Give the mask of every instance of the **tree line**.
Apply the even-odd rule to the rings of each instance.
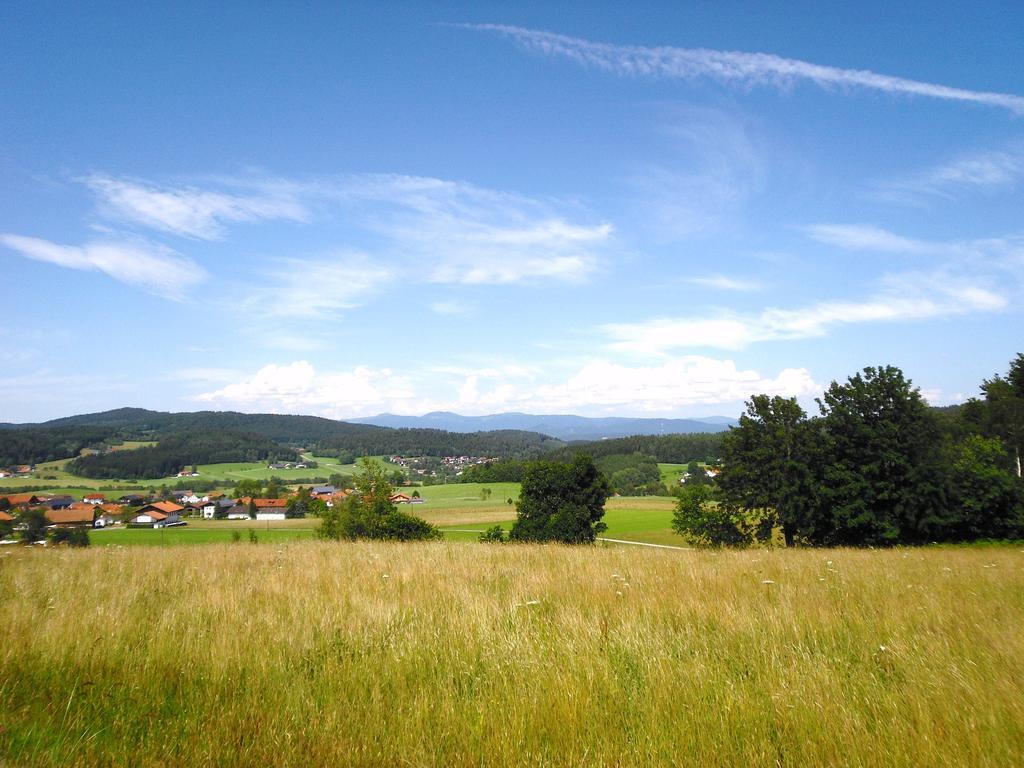
[[[216,463],[297,460],[296,452],[260,435],[219,430],[167,436],[156,445],[133,450],[81,456],[67,463],[67,471],[80,476],[98,479],[120,478],[129,479],[154,479],[169,476],[194,465]]]
[[[834,381],[818,401],[818,415],[808,416],[794,399],[758,395],[749,400],[737,426],[723,437],[722,471],[713,489],[705,486],[684,489],[674,518],[675,529],[702,543],[739,545],[768,540],[779,530],[786,544],[878,546],[1024,537],[1024,489],[1019,468],[1024,433],[1024,355],[1016,355],[1006,376],[998,375],[981,383],[981,395],[958,409],[941,412],[928,407],[920,393],[897,367],[868,367],[841,384]]]

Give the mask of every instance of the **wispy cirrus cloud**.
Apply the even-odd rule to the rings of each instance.
[[[871,251],[899,254],[909,254],[916,255],[930,253],[956,254],[962,252],[962,246],[956,243],[921,240],[900,235],[872,224],[818,224],[805,226],[802,231],[816,241],[848,250]]]
[[[738,279],[719,274],[686,278],[685,282],[702,287],[725,291],[729,291],[748,292],[760,290],[761,286],[754,281]]]
[[[163,246],[140,240],[116,240],[112,239],[92,241],[80,246],[59,244],[40,238],[11,234],[1,234],[0,244],[27,258],[75,270],[102,272],[123,283],[141,287],[152,293],[176,300],[183,300],[191,289],[206,279],[206,271],[193,261]]]
[[[243,302],[247,313],[268,318],[309,318],[328,317],[359,306],[375,295],[380,286],[393,277],[392,270],[363,253],[353,252],[336,252],[309,259],[280,259],[266,274],[266,279],[262,284],[249,287]]]
[[[856,88],[898,95],[917,96],[1004,108],[1016,114],[1024,114],[1024,97],[1018,95],[974,90],[920,81],[857,69],[849,69],[817,64],[770,54],[692,48],[631,46],[600,43],[550,32],[500,24],[460,24],[454,26],[502,34],[528,49],[547,55],[561,56],[582,65],[621,75],[684,79],[707,78],[744,85],[756,85],[783,88],[806,82],[824,88]]]
[[[582,223],[572,221],[570,215],[581,212],[557,201],[536,199],[514,193],[485,189],[471,184],[425,177],[367,174],[319,182],[318,187],[327,196],[343,204],[350,219],[380,237],[380,253],[405,258],[427,283],[504,284],[545,280],[580,281],[596,269],[600,250],[612,238],[613,226],[608,222]]]
[[[294,195],[279,187],[272,193],[262,190],[241,194],[220,190],[205,189],[190,185],[180,186],[160,185],[145,181],[94,174],[81,180],[99,197],[101,211],[109,217],[176,235],[205,240],[219,239],[223,236],[226,225],[264,220],[307,221],[309,213]]]
[[[959,190],[988,190],[1014,188],[1024,179],[1024,142],[1016,142],[1000,150],[983,151],[963,154],[936,166],[878,183],[872,193],[872,197],[886,201],[913,204],[920,204],[936,198],[952,199]]]
[[[757,313],[722,312],[716,316],[662,317],[636,323],[612,323],[601,327],[612,349],[648,355],[665,355],[675,350],[693,348],[741,349],[756,343],[820,337],[839,327],[869,323],[918,321],[931,318],[997,311],[1007,307],[1008,299],[983,285],[936,276],[903,275],[897,278],[891,278],[877,295],[861,300],[822,301],[794,309],[769,308]]]

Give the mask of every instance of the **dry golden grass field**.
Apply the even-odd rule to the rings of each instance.
[[[10,548],[0,555],[0,765],[238,766],[643,766],[647,765],[748,766],[1012,766],[1024,764],[1024,554],[1019,547],[725,552],[462,544],[344,544],[307,541],[279,546],[245,544],[69,550]]]

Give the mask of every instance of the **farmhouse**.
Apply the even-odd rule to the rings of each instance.
[[[236,504],[227,509],[227,520],[237,520],[250,519],[249,508],[247,504]]]
[[[105,495],[98,493],[90,493],[85,495],[84,494],[82,501],[85,503],[97,505],[102,504],[106,501]]]
[[[22,493],[20,494],[12,494],[5,497],[11,507],[21,507],[25,508],[38,505],[42,498],[32,493]]]
[[[331,485],[321,485],[319,486],[315,486],[310,489],[310,495],[317,498],[330,496],[336,492],[335,486]]]
[[[411,503],[413,499],[409,496],[403,493],[397,493],[390,496],[390,501],[395,504],[406,504]]]
[[[130,519],[129,524],[142,527],[146,526],[159,527],[181,523],[180,513],[183,507],[172,502],[156,502],[142,507],[135,516]]]
[[[52,510],[63,509],[70,508],[75,502],[73,498],[69,495],[59,495],[57,496],[51,496],[46,498],[40,497],[39,504]]]
[[[64,508],[48,509],[45,514],[47,521],[54,527],[68,527],[93,526],[96,510],[92,504],[76,503]]]

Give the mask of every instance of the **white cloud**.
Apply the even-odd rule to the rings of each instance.
[[[365,303],[376,294],[378,287],[393,277],[389,268],[374,261],[364,254],[340,252],[332,255],[325,255],[313,260],[291,259],[280,260],[277,267],[267,274],[267,281],[261,286],[248,289],[242,304],[246,312],[272,318],[315,318],[336,315],[343,310],[355,308]]]
[[[1024,142],[1017,142],[1002,150],[976,152],[962,155],[939,165],[901,178],[884,181],[877,185],[874,197],[887,201],[918,204],[935,197],[951,199],[958,189],[990,189],[1015,187],[1024,177]]]
[[[542,280],[580,281],[595,269],[601,248],[608,242],[614,230],[609,223],[579,224],[568,219],[575,209],[555,201],[534,199],[512,193],[489,190],[465,183],[420,177],[366,174],[322,182],[316,187],[320,193],[344,204],[349,220],[357,227],[368,229],[383,239],[379,251],[395,259],[404,259],[412,271],[430,283],[503,284]]]
[[[297,221],[307,221],[308,213],[301,203],[292,196],[283,194],[269,195],[263,193],[240,195],[188,186],[178,187],[161,187],[151,183],[96,174],[83,179],[84,183],[100,197],[102,210],[109,216],[173,234],[202,239],[219,239],[223,234],[225,224],[274,219]]]
[[[755,282],[746,280],[740,280],[722,275],[708,275],[688,278],[687,277],[686,282],[703,287],[727,291],[732,291],[747,292],[760,290],[760,285]]]
[[[197,401],[250,411],[261,410],[315,414],[335,418],[350,418],[383,412],[419,414],[432,410],[446,410],[475,415],[515,410],[536,413],[582,412],[628,414],[674,414],[694,406],[739,403],[758,392],[795,398],[819,393],[822,389],[807,370],[788,368],[770,377],[753,370],[739,368],[733,361],[686,355],[657,365],[632,367],[605,360],[588,361],[563,379],[537,383],[535,371],[526,372],[519,366],[478,371],[450,370],[446,382],[437,387],[437,370],[409,371],[400,376],[390,370],[359,367],[350,370],[320,373],[307,361],[265,366],[248,378],[196,397]],[[423,391],[427,381],[433,382],[433,391]]]
[[[605,324],[602,329],[611,340],[610,348],[642,354],[664,355],[672,350],[690,348],[740,349],[754,343],[825,336],[834,327],[877,322],[897,322],[1002,310],[1008,303],[1004,297],[982,286],[925,276],[904,276],[889,280],[885,290],[874,297],[859,301],[827,301],[796,309],[769,308],[755,314],[724,313],[717,317],[658,318],[638,323]]]
[[[880,74],[865,70],[845,69],[786,58],[771,54],[668,47],[648,47],[605,44],[548,32],[498,24],[466,24],[457,26],[503,34],[529,49],[548,55],[562,56],[582,65],[622,75],[682,79],[708,78],[741,84],[786,88],[805,81],[823,88],[859,88],[886,93],[974,103],[1004,108],[1016,114],[1024,114],[1024,96],[971,90]]]
[[[807,225],[804,230],[812,239],[849,250],[865,250],[892,253],[916,254],[954,251],[957,247],[951,244],[931,242],[901,236],[873,225],[861,224],[848,225],[834,224]]]
[[[201,402],[222,404],[250,411],[261,410],[306,414],[311,413],[330,417],[372,415],[394,402],[402,402],[413,398],[413,393],[405,379],[388,369],[377,369],[361,366],[346,371],[318,374],[312,364],[303,359],[287,365],[266,365],[250,377],[216,390],[198,395],[195,399]]]
[[[469,314],[473,311],[471,306],[456,300],[433,301],[429,306],[432,312],[439,315],[446,316],[460,316]]]
[[[758,149],[749,132],[749,121],[742,120],[724,110],[699,107],[678,107],[667,110],[658,132],[658,161],[630,169],[627,182],[639,195],[630,210],[631,218],[644,223],[644,229],[662,238],[673,239],[724,228],[752,195],[763,187],[766,153]]]
[[[28,258],[76,270],[102,272],[123,283],[139,286],[155,294],[177,300],[186,298],[190,289],[205,280],[207,274],[199,265],[165,247],[142,241],[93,241],[80,246],[60,245],[44,239],[3,233],[0,237],[0,244]]]

